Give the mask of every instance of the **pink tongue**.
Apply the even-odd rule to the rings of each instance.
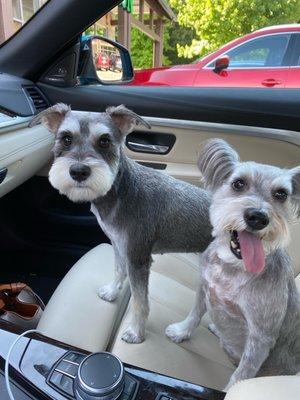
[[[241,252],[242,257],[246,268],[248,272],[254,273],[258,273],[262,272],[265,266],[265,256],[264,251],[261,240],[251,233],[247,231],[238,231],[238,235]]]

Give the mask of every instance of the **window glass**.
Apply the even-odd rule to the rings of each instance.
[[[22,21],[22,19],[21,4],[20,0],[13,0],[12,5],[13,3],[13,18],[16,20]]]
[[[297,34],[296,43],[294,50],[294,54],[292,62],[292,66],[300,66],[300,34]]]
[[[23,14],[23,18],[25,22],[34,14],[34,11],[33,0],[22,0]]]
[[[0,26],[2,22],[1,20],[5,15],[5,25],[3,31],[0,35],[0,44],[4,42],[8,39],[17,31],[37,12],[39,8],[49,0],[4,0],[2,6],[2,15],[0,12]]]
[[[230,59],[229,68],[249,68],[272,67],[276,67],[281,66],[285,55],[289,40],[290,35],[286,34],[287,35],[274,35],[253,40],[232,50],[227,53]]]

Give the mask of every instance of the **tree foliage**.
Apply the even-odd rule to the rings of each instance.
[[[235,38],[263,27],[277,24],[298,22],[300,18],[300,0],[169,0],[170,4],[177,12],[178,23],[184,27],[195,29],[195,35],[188,45],[177,45],[178,55],[191,58],[196,55],[201,56],[214,50],[224,44]]]
[[[189,44],[195,36],[195,29],[188,27],[180,26],[177,22],[173,21],[165,24],[164,29],[164,47],[163,54],[164,52],[163,65],[174,65],[190,63],[192,60],[186,57],[182,54],[179,57],[177,46],[183,47]],[[198,57],[194,57],[195,59]]]
[[[164,26],[164,38],[163,65],[173,65],[186,63],[190,63],[192,61],[182,56],[178,56],[177,45],[178,44],[182,46],[187,45],[191,41],[195,34],[194,30],[192,28],[180,26],[177,22],[166,22]],[[151,39],[136,28],[134,26],[131,30],[131,55],[134,68],[148,68],[153,66],[153,43]]]
[[[133,27],[131,30],[131,56],[134,68],[148,68],[152,67],[153,59],[153,43],[151,39],[137,28]]]

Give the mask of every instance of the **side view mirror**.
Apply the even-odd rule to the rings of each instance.
[[[78,73],[78,79],[81,84],[93,84],[98,83],[117,84],[131,81],[134,75],[132,63],[130,55],[127,49],[118,43],[106,38],[101,37],[99,36],[90,35],[86,36],[82,36],[81,40]]]
[[[213,71],[218,74],[219,73],[223,70],[228,68],[230,61],[230,60],[229,56],[225,55],[222,56],[216,59],[215,64]]]

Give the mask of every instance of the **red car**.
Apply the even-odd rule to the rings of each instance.
[[[192,86],[219,87],[273,87],[300,88],[300,24],[268,27],[254,32],[232,41],[214,52],[191,64],[148,69],[135,72],[135,80],[130,84],[137,85]]]
[[[96,62],[96,66],[97,70],[109,70],[110,66],[110,61],[109,56],[104,53],[102,53],[97,57]]]

